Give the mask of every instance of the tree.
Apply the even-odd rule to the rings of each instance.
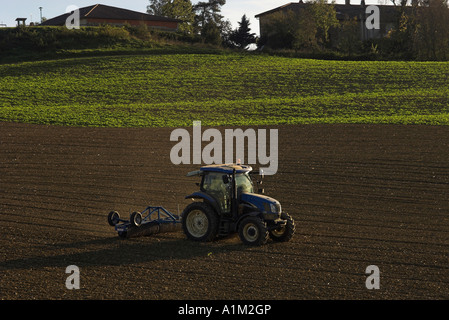
[[[313,0],[311,8],[312,12],[317,28],[317,40],[321,43],[325,45],[329,43],[329,30],[334,27],[338,27],[339,23],[336,15],[336,11],[334,5],[336,1],[333,0],[331,4],[328,3],[327,0]]]
[[[339,50],[350,56],[360,50],[361,46],[360,33],[360,28],[358,20],[357,22],[357,17],[350,19],[347,15],[340,26],[338,46]]]
[[[293,48],[297,51],[312,51],[317,49],[317,41],[316,37],[317,31],[317,27],[315,19],[312,11],[310,7],[309,8],[305,8],[299,17],[297,30],[294,33]]]
[[[208,0],[207,2],[201,1],[192,7],[195,14],[194,23],[194,34],[200,34],[203,39],[206,43],[212,43],[216,44],[223,41],[228,35],[230,31],[230,24],[229,20],[224,20],[224,18],[221,14],[221,7],[226,4],[226,0]],[[217,34],[217,29],[220,40],[218,42]]]
[[[239,48],[243,49],[247,47],[250,43],[255,43],[256,41],[255,33],[250,33],[251,29],[249,27],[250,23],[248,18],[247,20],[246,14],[244,14],[241,19],[242,20],[238,23],[240,27],[230,33],[229,40],[230,42]]]
[[[201,35],[205,43],[207,43],[215,45],[219,45],[222,43],[222,39],[221,35],[220,30],[217,25],[212,22],[213,21],[209,21],[203,26]]]
[[[449,31],[448,27],[449,23],[449,15],[448,0],[420,0],[419,5],[415,9],[415,31],[413,35],[414,48],[418,58],[425,60],[449,60]]]
[[[165,16],[165,6],[171,1],[167,0],[150,0],[150,5],[147,6],[147,13],[150,14],[160,16]]]
[[[447,26],[449,25],[449,15],[448,0],[411,0],[412,7],[405,8],[406,1],[391,0],[393,3],[397,2],[401,5],[397,24],[394,29],[390,31],[385,40],[385,52],[399,57],[412,58],[423,60],[449,60],[449,30]]]
[[[333,3],[328,5],[327,0],[312,0],[310,5],[305,8],[300,8],[298,12],[291,10],[273,12],[266,20],[263,26],[263,30],[267,30],[261,39],[261,44],[265,44],[274,49],[284,48],[289,49],[313,51],[319,48],[319,44],[326,47],[330,42],[329,31],[333,28],[339,27],[339,23],[336,17],[336,11]]]
[[[395,26],[390,30],[385,38],[380,42],[381,46],[380,51],[384,54],[390,55],[396,58],[404,59],[408,59],[413,58],[416,53],[413,49],[413,45],[414,29],[416,28],[414,19],[415,17],[414,13],[408,12],[401,9],[398,13],[398,16],[395,22]]]
[[[279,49],[283,48],[288,49],[293,49],[293,44],[298,34],[299,26],[299,22],[298,15],[291,10],[289,10],[285,12],[280,11],[272,13],[267,19],[263,27],[266,31],[267,30],[261,39],[260,45],[266,45],[274,49]]]
[[[222,20],[222,21],[219,27],[222,43],[229,46],[230,42],[230,37],[233,31],[231,22],[230,22],[228,18],[227,20]]]
[[[193,6],[193,10],[195,14],[194,25],[196,32],[201,34],[202,30],[209,22],[214,23],[217,27],[221,28],[223,21],[224,17],[220,14],[221,12],[221,7],[226,4],[226,0],[208,0],[208,2],[201,1]]]
[[[150,5],[147,6],[147,12],[150,14],[168,17],[171,18],[178,19],[183,21],[179,26],[179,31],[187,33],[192,33],[193,31],[194,13],[192,4],[190,0],[150,0]]]

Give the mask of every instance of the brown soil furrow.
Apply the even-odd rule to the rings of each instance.
[[[256,248],[244,246],[236,235],[208,243],[191,242],[180,232],[123,240],[106,221],[109,210],[118,210],[123,217],[150,204],[163,206],[175,213],[191,201],[183,198],[196,190],[198,179],[185,177],[187,172],[197,169],[197,165],[172,165],[169,152],[174,144],[169,139],[172,128],[78,128],[32,125],[0,122],[0,231],[3,235],[0,239],[0,299],[333,299],[449,299],[449,128],[429,126],[357,125],[318,125],[274,126],[279,132],[279,167],[276,176],[266,176],[264,186],[266,194],[280,200],[283,209],[295,217],[297,232],[289,243],[270,243]],[[81,269],[81,290],[65,289],[66,267],[75,264]],[[374,264],[380,268],[380,290],[367,290],[365,268]]]

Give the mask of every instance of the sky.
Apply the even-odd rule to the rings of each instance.
[[[13,27],[17,24],[15,19],[19,17],[23,18],[27,18],[26,22],[28,25],[31,21],[36,22],[40,21],[40,11],[39,7],[42,7],[42,16],[49,19],[62,14],[66,12],[67,7],[73,5],[80,7],[90,6],[98,3],[123,8],[140,12],[146,12],[146,7],[149,3],[149,0],[129,0],[125,1],[121,0],[17,0],[13,1],[9,0],[0,0],[0,24],[5,24],[9,27]],[[222,15],[231,22],[233,29],[237,28],[239,22],[244,13],[249,18],[251,31],[259,35],[259,22],[254,16],[264,12],[292,2],[297,2],[294,0],[227,0],[221,11]],[[366,4],[378,4],[382,1],[387,0],[366,0]],[[352,0],[351,3],[360,4],[360,0]],[[337,0],[336,3],[344,3],[344,0]],[[200,1],[192,0],[193,5]]]

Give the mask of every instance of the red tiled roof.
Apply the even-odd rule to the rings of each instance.
[[[181,20],[147,14],[126,9],[109,6],[100,4],[84,7],[79,9],[80,13],[80,18],[104,19],[125,20],[152,21],[177,22],[182,22]],[[42,23],[42,25],[64,25],[67,19],[71,13],[66,13],[59,16],[49,19]]]

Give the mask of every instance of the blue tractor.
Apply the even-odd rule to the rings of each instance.
[[[185,197],[195,200],[185,208],[182,214],[182,229],[189,239],[197,241],[211,241],[218,237],[222,237],[237,232],[243,243],[250,245],[264,245],[270,237],[273,241],[287,242],[293,237],[295,230],[295,223],[292,217],[287,213],[282,211],[280,203],[276,200],[261,194],[255,193],[251,175],[261,172],[253,171],[251,166],[238,164],[205,165],[196,171],[190,172],[186,176],[201,176],[201,182],[197,184],[200,190]]]

